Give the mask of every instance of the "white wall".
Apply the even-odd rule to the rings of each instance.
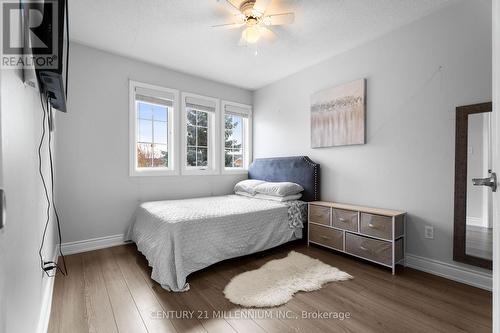
[[[56,140],[58,177],[57,182],[57,194],[62,222],[63,242],[69,242],[119,234],[126,231],[138,202],[144,201],[224,194],[229,193],[237,180],[247,176],[236,175],[220,176],[136,177],[129,177],[129,125],[128,121],[129,109],[128,81],[129,79],[247,104],[252,104],[252,95],[250,91],[222,84],[122,57],[77,44],[71,44],[71,50],[68,107],[68,114],[57,114],[57,136]]]
[[[0,332],[36,332],[40,317],[44,315],[43,297],[50,285],[49,280],[41,270],[38,253],[45,220],[46,201],[38,172],[38,162],[37,151],[41,133],[42,119],[42,111],[38,93],[31,88],[25,87],[17,73],[11,70],[1,70],[1,115],[2,153],[3,183],[7,197],[7,225],[0,233],[0,240],[3,250],[7,252],[2,254],[2,264],[0,268],[0,275],[4,281],[4,294],[2,302],[6,312],[0,326]],[[53,260],[55,248],[54,227],[49,227],[43,252],[45,260]],[[49,177],[47,166],[47,154],[43,153],[44,177]],[[45,145],[44,152],[48,151]]]
[[[321,198],[325,200],[405,210],[409,212],[408,235],[408,253],[452,263],[453,241],[454,153],[455,106],[491,101],[492,90],[491,2],[486,0],[462,2],[444,9],[367,44],[334,57],[259,90],[254,93],[254,157],[306,154],[321,164],[322,189]],[[310,149],[310,95],[317,91],[362,77],[367,78],[367,145],[315,149]],[[432,225],[435,229],[435,240],[424,239],[424,225]]]

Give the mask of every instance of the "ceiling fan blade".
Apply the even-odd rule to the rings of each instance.
[[[256,0],[253,9],[260,13],[262,15],[265,13],[267,8],[271,1],[272,0]]]
[[[212,28],[227,29],[232,29],[241,27],[246,23],[242,22],[244,23],[238,22],[234,22],[236,23],[232,23],[216,25],[211,26]]]
[[[294,13],[279,13],[281,14],[276,14],[265,16],[262,21],[266,26],[284,25],[293,23],[295,18],[295,17]]]
[[[236,12],[237,13],[241,13],[239,8],[230,0],[216,0],[219,2],[223,2],[230,6],[232,10]]]
[[[265,27],[260,27],[260,32],[262,37],[267,40],[271,42],[275,42],[276,41],[278,37],[276,33],[270,29]]]

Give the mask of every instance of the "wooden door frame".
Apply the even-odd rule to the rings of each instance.
[[[454,205],[454,233],[453,260],[492,270],[492,260],[482,258],[466,254],[466,208],[467,186],[468,181],[467,176],[468,131],[468,117],[472,114],[492,112],[492,102],[471,105],[461,106],[456,108],[455,149],[455,182]]]

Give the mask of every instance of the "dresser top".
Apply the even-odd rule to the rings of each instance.
[[[405,212],[393,210],[377,208],[362,206],[338,203],[321,201],[314,201],[308,203],[310,204],[322,206],[348,210],[365,212],[366,213],[380,215],[389,216],[393,217],[394,216],[398,216],[407,213]]]

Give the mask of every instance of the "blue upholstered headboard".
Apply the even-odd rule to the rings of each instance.
[[[248,179],[257,179],[267,181],[280,182],[287,181],[299,184],[304,188],[303,195],[301,200],[306,201],[314,201],[319,200],[320,182],[319,183],[320,173],[320,165],[314,162],[306,156],[296,156],[292,157],[265,158],[255,159],[249,168],[248,175]]]

